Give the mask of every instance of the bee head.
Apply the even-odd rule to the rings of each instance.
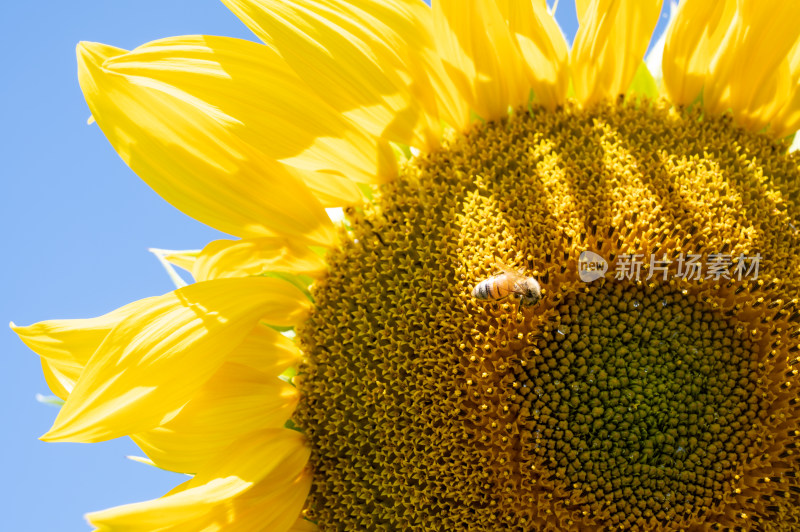
[[[541,298],[541,288],[538,282],[532,277],[526,277],[522,283],[521,298],[521,303],[524,305],[532,305],[538,302]]]

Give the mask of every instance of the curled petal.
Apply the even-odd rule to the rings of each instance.
[[[284,281],[259,277],[223,279],[193,284],[162,296],[150,299],[146,307],[120,321],[107,335],[90,359],[50,430],[42,439],[53,441],[99,441],[152,429],[170,419],[219,368],[227,356],[262,319],[277,325],[294,325],[302,321],[310,305],[303,293]]]
[[[194,473],[226,447],[238,439],[250,433],[266,428],[281,428],[290,417],[298,400],[297,389],[275,377],[237,363],[229,362],[223,365],[193,396],[175,417],[158,427],[131,437],[157,466],[179,472]]]
[[[11,324],[11,328],[30,349],[40,355],[45,376],[51,391],[60,398],[65,400],[74,387],[86,364],[107,335],[120,321],[153,303],[152,298],[147,298],[124,306],[109,313],[95,318],[83,319],[50,320],[23,327]]]
[[[272,532],[286,532],[296,523],[311,484],[310,472],[306,468],[310,452],[301,433],[284,429],[270,429],[250,434],[228,447],[193,478],[159,499],[126,505],[88,514],[86,519],[100,530],[148,532],[154,530],[174,531],[183,530],[268,530]]]

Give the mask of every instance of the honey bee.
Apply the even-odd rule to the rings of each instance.
[[[513,270],[500,264],[499,266],[502,272],[482,281],[475,286],[472,292],[472,296],[480,300],[501,300],[510,297],[517,297],[521,306],[528,306],[537,303],[541,298],[541,288],[538,282],[532,277],[526,276],[520,271]]]

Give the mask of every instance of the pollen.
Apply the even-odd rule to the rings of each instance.
[[[728,117],[714,118],[655,102],[621,100],[584,109],[569,105],[554,112],[527,108],[449,139],[439,151],[410,160],[399,179],[376,190],[371,203],[348,211],[341,246],[328,257],[329,274],[312,288],[316,308],[298,334],[306,358],[295,381],[302,397],[293,421],[309,438],[314,479],[305,513],[323,530],[797,530],[800,498],[800,401],[796,398],[800,352],[800,180],[797,155],[787,154],[787,145],[737,128]],[[512,298],[484,301],[471,296],[475,285],[497,273],[499,263],[524,271],[542,286],[542,299],[527,306]],[[608,268],[591,281],[582,276],[581,254],[588,250],[605,259]],[[703,271],[689,270],[691,256]]]

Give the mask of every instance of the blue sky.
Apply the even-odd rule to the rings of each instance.
[[[84,318],[102,314],[133,300],[170,291],[173,287],[156,259],[146,251],[148,247],[175,249],[199,248],[221,234],[183,215],[158,197],[125,166],[96,127],[85,124],[89,114],[76,79],[75,45],[82,39],[128,48],[162,37],[185,34],[211,34],[253,39],[248,30],[216,0],[78,0],[69,2],[3,2],[0,6],[0,48],[3,70],[0,92],[4,118],[0,142],[2,193],[0,197],[0,216],[6,232],[0,265],[0,413],[3,424],[0,452],[4,477],[0,495],[0,530],[87,531],[84,512],[160,496],[186,478],[125,459],[126,454],[142,455],[127,438],[98,444],[44,443],[36,439],[48,429],[58,410],[35,401],[36,393],[50,394],[41,373],[38,359],[4,326],[10,321],[23,325],[52,318]],[[570,2],[562,1],[557,16],[570,40],[575,31],[574,9]]]

